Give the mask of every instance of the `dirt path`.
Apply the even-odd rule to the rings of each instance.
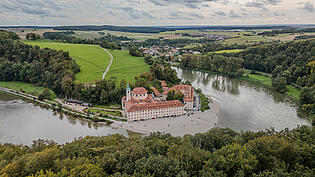
[[[111,60],[109,65],[106,70],[103,74],[102,80],[103,79],[104,80],[106,75],[108,72],[111,66],[113,61],[113,57],[111,53],[106,49],[101,47],[104,51],[105,51],[111,56]]]

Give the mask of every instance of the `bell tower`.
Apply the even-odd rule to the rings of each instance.
[[[127,97],[126,101],[132,100],[131,99],[131,90],[129,86],[129,82],[127,83],[126,94],[126,99]]]

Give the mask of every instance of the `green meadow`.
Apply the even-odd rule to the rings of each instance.
[[[266,73],[258,72],[257,73],[259,74],[253,74],[249,73],[252,71],[248,70],[245,70],[245,74],[244,72],[242,79],[251,81],[260,83],[264,85],[271,86],[272,84],[272,80],[270,75]]]
[[[234,49],[230,50],[222,50],[213,52],[209,52],[212,53],[218,54],[223,53],[237,53],[243,51],[243,49]]]
[[[271,75],[266,73],[259,72],[255,71],[259,74],[250,74],[251,71],[249,70],[245,70],[245,72],[241,78],[245,80],[249,80],[250,81],[259,83],[267,86],[271,86],[272,84],[272,82]],[[298,89],[291,85],[288,85],[287,87],[288,89],[286,93],[287,94],[298,100],[299,100],[300,94],[301,94],[301,90]]]
[[[23,91],[23,92],[37,96],[39,96],[46,88],[38,86],[35,86],[31,84],[22,82],[14,81],[10,81],[6,82],[4,81],[0,81],[0,87],[3,87],[18,91]],[[56,97],[55,93],[52,90],[48,89],[50,93],[51,97],[51,99],[55,99]]]
[[[111,77],[116,77],[118,81],[119,80],[124,79],[128,82],[128,81],[132,82],[135,80],[134,77],[144,72],[150,71],[149,70],[149,65],[146,64],[143,57],[135,57],[130,55],[128,50],[109,50],[109,52],[113,55],[114,59],[109,71],[106,76],[106,79],[109,79]]]
[[[76,74],[76,80],[80,82],[85,83],[93,82],[96,80],[101,80],[103,74],[108,66],[110,62],[110,57],[108,53],[103,50],[103,49],[96,45],[80,44],[73,44],[63,43],[52,41],[42,40],[44,41],[24,41],[24,43],[40,46],[42,48],[50,48],[58,50],[68,51],[71,57],[75,59],[80,68],[80,72]]]

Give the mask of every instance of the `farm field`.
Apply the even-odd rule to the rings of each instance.
[[[234,49],[230,50],[223,50],[212,52],[209,53],[214,53],[218,54],[223,53],[237,53],[242,51],[245,49]]]
[[[0,81],[0,87],[8,88],[11,89],[19,91],[24,91],[25,93],[32,94],[32,95],[39,96],[46,88],[39,86],[35,86],[29,83],[14,81],[10,81],[6,82],[4,81]],[[50,93],[51,97],[51,99],[55,99],[56,97],[55,93],[52,90],[48,89]]]
[[[92,83],[96,80],[101,80],[103,72],[105,71],[108,66],[110,62],[110,55],[97,45],[79,44],[70,44],[51,41],[44,40],[42,41],[24,41],[24,43],[41,46],[39,47],[44,48],[46,48],[45,47],[54,49],[59,50],[69,51],[70,56],[75,59],[80,68],[80,72],[76,74],[76,80],[83,83],[87,83],[92,82]]]
[[[275,40],[273,39],[271,39],[266,37],[255,35],[253,36],[239,36],[238,38],[234,38],[223,40],[225,41],[221,41],[218,43],[226,44],[230,44],[228,45],[235,44],[253,44],[261,42],[270,42]]]
[[[150,71],[149,70],[149,65],[146,64],[143,57],[135,57],[130,55],[128,50],[112,50],[114,51],[109,50],[109,52],[113,55],[114,59],[109,71],[106,76],[106,79],[109,79],[111,77],[116,77],[118,81],[122,79],[125,79],[128,83],[128,81],[132,82],[134,81],[134,77],[144,72]]]

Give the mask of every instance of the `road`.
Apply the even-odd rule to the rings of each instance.
[[[109,70],[111,66],[113,61],[113,57],[111,53],[106,49],[101,47],[101,48],[107,52],[111,57],[111,60],[109,65],[106,70],[103,74],[102,80],[103,79],[104,80],[106,75]]]

